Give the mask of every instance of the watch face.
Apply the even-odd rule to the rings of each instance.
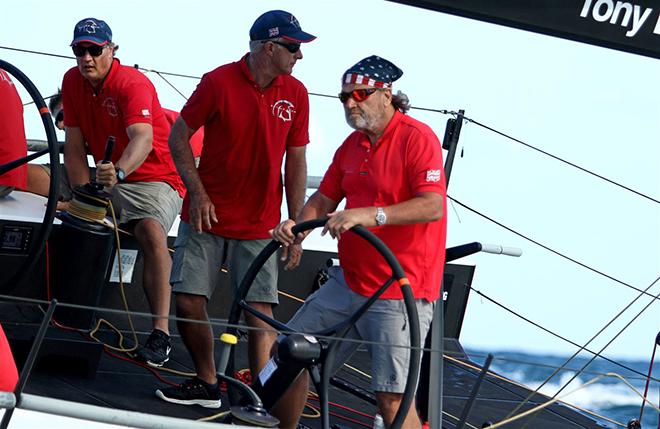
[[[118,169],[117,172],[117,178],[119,181],[123,181],[125,178],[125,173],[122,169]]]
[[[383,210],[379,208],[377,211],[376,218],[376,222],[378,226],[383,225],[386,221],[386,216]]]

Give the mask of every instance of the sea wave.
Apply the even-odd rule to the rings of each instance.
[[[558,397],[563,401],[579,408],[589,410],[607,418],[603,419],[591,415],[603,425],[613,428],[621,428],[617,424],[607,421],[609,419],[624,425],[633,418],[639,418],[646,381],[645,375],[649,369],[649,362],[627,360],[619,362],[621,366],[599,358],[589,364],[589,357],[578,357],[567,364],[567,368],[560,371],[548,381],[546,381],[558,368],[566,363],[568,357],[506,351],[499,351],[492,354],[494,358],[491,370],[505,377],[534,389],[539,388],[540,392],[551,397],[559,392]],[[647,399],[652,403],[645,403],[642,424],[643,429],[658,427],[658,404],[660,392],[660,383],[652,381],[649,386]],[[479,350],[468,350],[468,354],[477,363],[483,362],[487,353]],[[586,371],[575,377],[576,371],[584,367]],[[660,374],[654,372],[653,377],[660,378]]]

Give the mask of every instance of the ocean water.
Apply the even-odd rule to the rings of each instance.
[[[588,410],[625,425],[633,418],[639,418],[650,360],[646,360],[616,360],[633,371],[599,358],[593,362],[558,395],[563,401]],[[557,356],[501,351],[490,352],[494,357],[491,367],[492,371],[532,388],[537,388],[559,367],[565,363],[569,356]],[[660,383],[651,380],[646,398],[655,405],[645,404],[642,421],[642,429],[659,429],[659,415],[654,406],[658,407],[660,392]],[[575,371],[561,371],[540,389],[542,393],[552,396],[574,376]],[[472,349],[467,351],[473,361],[483,363],[488,352]],[[567,367],[576,370],[581,368],[588,362],[590,356],[572,359]],[[621,428],[622,426],[597,417],[591,416],[604,426],[610,428]],[[606,376],[589,385],[590,381],[608,373],[616,374],[620,377]],[[660,379],[660,363],[651,376]]]

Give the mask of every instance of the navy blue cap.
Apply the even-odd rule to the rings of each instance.
[[[264,40],[276,38],[281,38],[300,43],[306,43],[312,41],[317,37],[303,31],[297,19],[291,13],[280,10],[273,10],[265,13],[257,18],[250,30],[250,40]]]
[[[392,83],[402,76],[403,71],[391,62],[378,56],[373,55],[363,59],[348,69],[342,76],[342,83],[346,83],[363,84],[375,87],[391,87]]]
[[[104,45],[112,41],[112,31],[105,21],[94,18],[87,18],[78,22],[74,28],[74,33],[73,40],[70,45],[72,46],[82,42],[87,42],[99,45]]]

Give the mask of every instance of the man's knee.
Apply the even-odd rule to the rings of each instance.
[[[269,303],[259,302],[249,302],[248,304],[256,310],[270,317],[273,317],[272,311],[273,305]],[[269,327],[271,326],[257,317],[251,314],[246,312],[245,314],[246,322],[251,326],[256,326]]]
[[[177,316],[182,318],[199,319],[201,315],[205,314],[205,309],[207,301],[205,296],[182,293],[177,293],[175,296],[176,308]]]
[[[159,222],[154,219],[146,218],[138,221],[135,225],[134,230],[135,236],[143,251],[147,251],[159,249],[167,246],[167,237],[165,232]]]
[[[378,391],[379,392],[375,392],[378,404],[379,409],[384,413],[388,412],[393,414],[397,411],[402,399],[403,394],[399,393],[395,393]]]

